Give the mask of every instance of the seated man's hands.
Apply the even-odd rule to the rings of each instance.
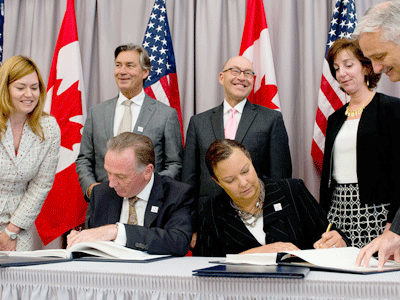
[[[341,235],[335,230],[331,231],[330,231],[323,233],[321,239],[317,241],[313,245],[315,249],[323,249],[335,247],[347,247],[346,243],[343,239]]]
[[[83,242],[96,241],[112,241],[116,239],[118,231],[118,229],[115,224],[107,225],[95,228],[84,230],[80,232],[73,229],[67,237],[67,248],[79,243]]]
[[[276,242],[274,243],[273,243],[250,249],[240,253],[238,254],[262,253],[272,253],[286,251],[300,250],[298,247],[291,243],[281,242]]]

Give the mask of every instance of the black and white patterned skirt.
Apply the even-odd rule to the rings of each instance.
[[[387,208],[389,204],[369,205],[360,203],[358,182],[355,184],[337,184],[334,190],[332,198],[332,203],[328,215],[328,220],[344,233],[351,242],[352,246],[360,248],[372,241],[373,239],[382,234],[386,224],[388,212]]]

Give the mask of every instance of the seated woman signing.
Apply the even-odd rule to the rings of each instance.
[[[197,238],[197,243],[194,251],[194,255],[211,256],[224,256],[228,254],[264,252],[274,252],[312,248],[346,247],[346,243],[338,232],[334,230],[325,233],[328,225],[326,215],[309,192],[302,181],[298,179],[287,179],[275,182],[264,176],[258,177],[251,160],[250,155],[243,145],[233,140],[216,140],[209,148],[206,154],[206,163],[211,176],[217,184],[223,188],[225,192],[214,198],[208,199],[199,214],[201,233]]]

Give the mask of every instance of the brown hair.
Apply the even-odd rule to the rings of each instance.
[[[27,120],[33,132],[43,140],[44,140],[44,134],[43,129],[40,124],[40,120],[42,116],[47,114],[43,112],[44,105],[46,98],[46,88],[37,65],[28,57],[17,55],[19,56],[14,56],[6,60],[0,68],[0,139],[7,129],[6,124],[11,114],[15,109],[12,103],[9,91],[9,85],[18,80],[36,71],[38,77],[40,94],[39,95],[38,103],[34,109],[27,115]]]
[[[130,132],[124,132],[110,139],[107,143],[107,150],[116,151],[120,152],[130,148],[134,150],[136,163],[136,168],[142,169],[151,163],[155,167],[155,154],[153,144],[150,138],[146,136]]]
[[[205,155],[206,165],[210,174],[213,179],[218,180],[215,175],[214,170],[219,162],[224,160],[230,157],[233,152],[235,148],[240,150],[251,160],[250,154],[246,148],[240,143],[234,140],[226,139],[221,140],[215,140],[209,147]]]
[[[368,88],[372,89],[376,87],[378,82],[381,78],[381,74],[374,73],[372,64],[370,60],[364,56],[360,47],[358,40],[352,40],[344,38],[336,40],[331,46],[328,51],[327,58],[331,74],[336,80],[336,72],[334,66],[334,61],[339,52],[343,50],[349,50],[355,57],[355,58],[361,62],[362,66],[366,71],[366,74],[364,79],[367,84]],[[342,92],[344,90],[341,88]]]

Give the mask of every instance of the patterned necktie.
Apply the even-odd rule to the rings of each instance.
[[[133,197],[128,199],[129,201],[129,211],[128,224],[133,225],[137,225],[138,222],[137,217],[135,206],[135,205],[140,199],[136,196]]]
[[[236,109],[232,108],[229,110],[231,113],[228,118],[225,127],[225,138],[228,139],[234,140],[235,138],[236,133],[237,129],[237,123],[235,115],[237,111]]]
[[[117,134],[119,134],[125,132],[131,132],[132,130],[132,114],[131,107],[130,107],[132,102],[130,100],[126,100],[122,103],[125,107],[125,110],[119,126]]]

